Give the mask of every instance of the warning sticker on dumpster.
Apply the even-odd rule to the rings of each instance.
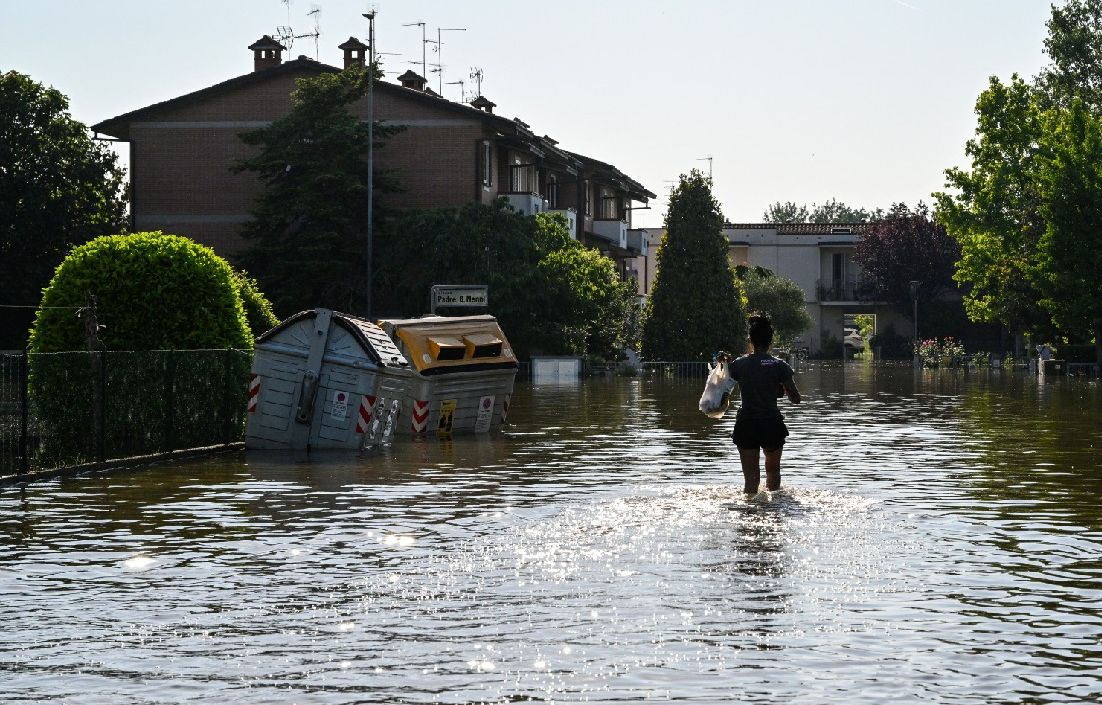
[[[455,410],[457,406],[457,399],[446,399],[441,401],[441,406],[437,434],[443,437],[451,436],[453,427],[453,419]]]
[[[341,419],[346,418],[348,413],[349,393],[342,390],[333,390],[331,409],[330,413],[332,417]]]
[[[491,395],[481,397],[479,404],[474,431],[477,433],[483,433],[488,431],[490,427],[493,413],[495,396]]]

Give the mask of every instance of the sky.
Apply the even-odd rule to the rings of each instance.
[[[518,117],[567,148],[613,164],[658,195],[648,210],[636,210],[634,226],[661,226],[668,190],[682,173],[711,166],[715,193],[727,218],[734,222],[758,222],[771,202],[821,203],[834,197],[854,207],[884,207],[899,201],[913,203],[944,187],[944,169],[964,164],[964,146],[975,130],[974,103],[990,77],[1033,76],[1047,63],[1042,50],[1050,8],[1048,0],[687,0],[656,3],[645,0],[557,0],[551,4],[509,0],[289,0],[0,0],[0,71],[17,70],[68,95],[73,117],[89,124],[252,71],[252,53],[246,46],[288,24],[298,35],[320,30],[319,59],[340,66],[342,53],[335,47],[352,35],[366,39],[367,22],[360,13],[375,9],[377,48],[389,81],[410,67],[420,73],[422,28],[405,24],[425,21],[429,40],[437,38],[437,28],[465,28],[444,33],[441,55],[429,44],[428,63],[443,63],[444,96],[459,100],[462,79],[471,98],[474,67],[483,70],[482,91],[505,117]],[[316,56],[313,38],[295,39],[290,55]],[[429,68],[431,85],[437,89],[440,76]]]

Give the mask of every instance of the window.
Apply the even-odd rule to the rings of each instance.
[[[592,191],[590,182],[587,178],[584,182],[585,200],[585,216],[592,216]]]
[[[482,185],[490,188],[493,184],[493,174],[492,147],[490,141],[482,141]]]
[[[558,186],[557,177],[554,175],[549,175],[547,185],[547,196],[546,194],[549,209],[558,209]]]
[[[846,278],[846,255],[843,253],[834,253],[832,256],[832,280],[833,286],[838,287],[842,286]]]

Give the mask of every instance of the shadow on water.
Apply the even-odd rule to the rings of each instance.
[[[9,702],[403,702],[730,700],[732,691],[754,702],[1090,702],[1102,689],[1102,577],[1100,393],[1097,383],[1068,380],[1046,383],[1002,372],[915,371],[906,367],[820,364],[799,375],[806,403],[784,409],[792,435],[785,450],[783,490],[746,498],[729,434],[733,418],[714,423],[695,411],[701,383],[674,379],[595,380],[572,386],[517,386],[507,433],[494,437],[399,443],[370,455],[257,453],[0,491],[0,701]]]

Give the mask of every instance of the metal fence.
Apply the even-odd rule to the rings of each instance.
[[[710,363],[702,361],[682,361],[678,362],[668,361],[641,362],[642,375],[650,377],[704,378],[706,379],[711,370]]]
[[[166,350],[158,351],[126,351],[0,354],[0,476],[235,442],[243,440],[246,410],[246,391],[252,352],[240,350]]]

